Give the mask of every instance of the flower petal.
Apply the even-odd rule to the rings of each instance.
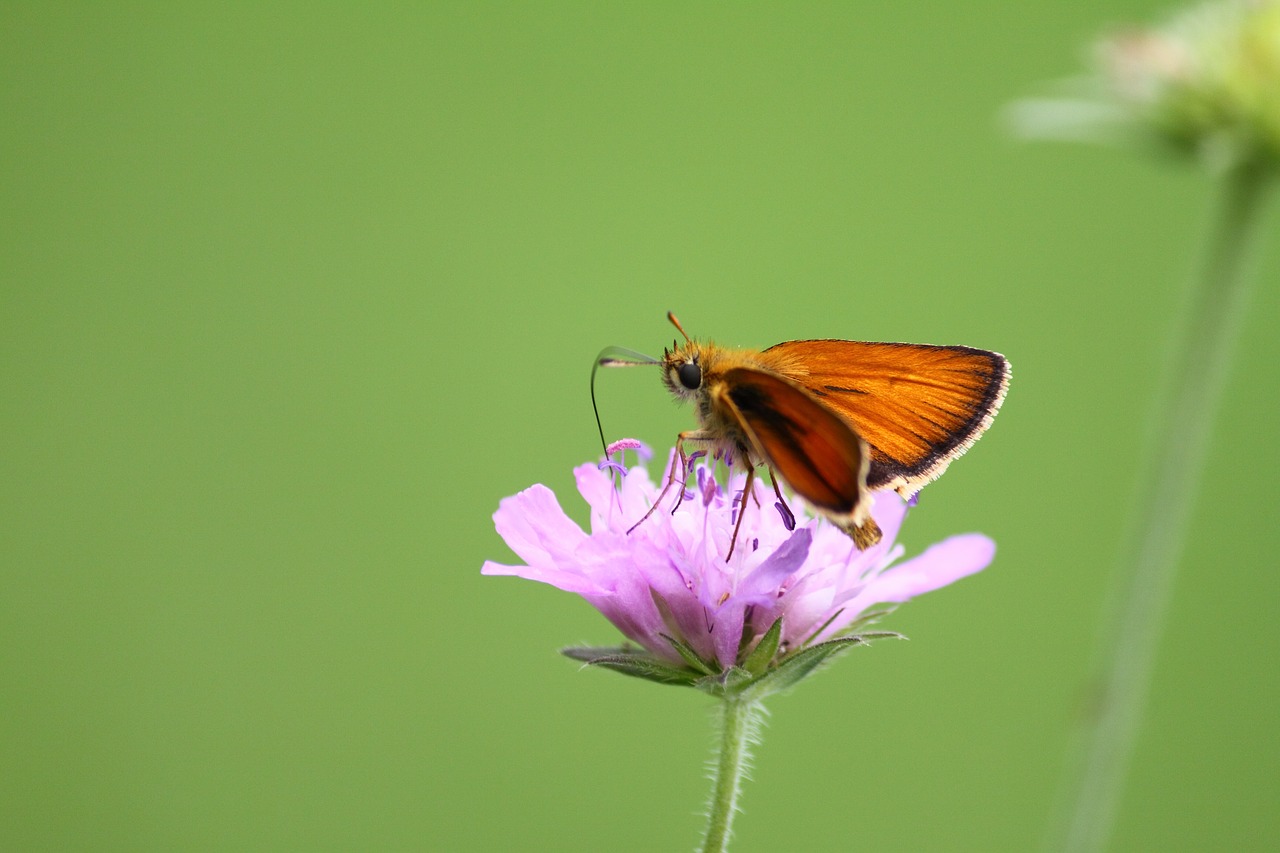
[[[613,485],[613,473],[591,464],[576,466],[573,471],[577,487],[581,496],[588,504],[591,510],[591,530],[593,536],[609,528],[609,521],[619,510],[618,501]]]
[[[536,484],[511,497],[503,499],[493,517],[496,529],[510,548],[530,565],[543,565],[570,553],[579,545],[587,541],[587,536],[562,510],[553,492],[543,484]]]
[[[981,570],[991,563],[995,553],[995,542],[982,534],[972,533],[954,536],[932,546],[920,555],[888,569],[870,582],[860,598],[868,604],[876,602],[903,602],[914,596],[943,587],[961,578]]]
[[[752,596],[774,591],[789,577],[800,569],[808,557],[813,538],[812,531],[807,528],[801,528],[788,538],[753,571],[740,585],[736,596]]]
[[[526,565],[512,566],[486,560],[481,569],[482,575],[501,576],[515,576],[548,584],[564,591],[586,596],[610,595],[609,590],[604,589],[591,579],[571,570],[561,570],[546,566],[535,567]]]
[[[486,560],[481,574],[500,575],[513,575],[550,584],[563,590],[580,594],[609,592],[609,588],[588,574],[589,560],[584,559],[592,549],[590,540],[576,524],[565,515],[551,490],[542,484],[536,484],[511,497],[503,499],[493,517],[497,531],[512,550],[528,564],[523,566],[511,566]]]
[[[894,542],[907,514],[909,504],[894,492],[879,492],[874,495],[874,502],[872,506],[873,515],[882,532],[882,538],[881,543],[886,546],[885,551]]]

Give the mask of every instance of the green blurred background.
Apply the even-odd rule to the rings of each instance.
[[[0,848],[689,850],[700,831],[712,704],[704,696],[578,668],[555,652],[563,644],[615,642],[614,630],[582,601],[539,584],[478,575],[483,559],[514,560],[490,522],[500,497],[542,481],[582,520],[569,470],[599,452],[586,386],[591,359],[606,344],[657,352],[674,336],[662,314],[674,308],[691,334],[742,346],[810,336],[968,344],[1006,352],[1015,367],[1011,393],[991,433],[924,496],[903,537],[912,551],[953,532],[981,529],[999,541],[998,561],[982,574],[901,608],[888,623],[913,639],[851,654],[794,694],[774,700],[734,849],[1028,850],[1044,838],[1073,724],[1087,703],[1089,659],[1163,357],[1216,192],[1193,170],[1104,149],[1015,143],[999,125],[1002,106],[1080,68],[1085,43],[1109,24],[1158,17],[1162,4],[1094,2],[925,4],[4,4],[0,9],[0,500]],[[1276,444],[1280,244],[1264,240],[1259,286],[1240,344],[1117,828],[1115,849],[1268,849],[1280,838],[1280,782]],[[693,413],[673,407],[651,371],[607,372],[599,388],[605,430],[665,447]]]

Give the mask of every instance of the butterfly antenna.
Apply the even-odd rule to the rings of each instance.
[[[598,357],[594,362],[591,374],[590,392],[593,411],[597,425],[599,435],[602,445],[602,451],[607,459],[608,451],[607,443],[605,439],[601,419],[599,414],[595,391],[594,382],[597,369],[601,364],[601,358]]]
[[[668,320],[672,323],[686,340],[686,342],[693,343],[682,327],[674,312],[668,310],[667,315]]]
[[[660,360],[638,352],[620,347],[607,347],[599,353],[594,361],[591,373],[590,386],[591,400],[599,435],[604,453],[608,455],[608,445],[605,439],[595,393],[595,379],[597,370],[601,367],[617,367],[648,366],[660,364]]]

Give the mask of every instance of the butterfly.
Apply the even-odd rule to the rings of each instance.
[[[743,465],[747,475],[743,496],[750,495],[757,467],[767,468],[781,506],[790,514],[778,485],[780,481],[851,537],[859,550],[878,543],[882,533],[870,513],[870,492],[893,489],[906,500],[938,477],[988,429],[1006,394],[1010,376],[1010,363],[999,353],[970,347],[832,340],[791,340],[762,350],[730,348],[691,339],[672,312],[666,316],[685,339],[665,350],[660,360],[612,347],[602,352],[595,366],[661,365],[663,383],[676,399],[693,403],[699,427],[679,433],[666,487],[638,525],[653,512],[688,467],[686,444],[702,445],[718,457]],[[738,515],[727,559],[732,555],[746,507]]]

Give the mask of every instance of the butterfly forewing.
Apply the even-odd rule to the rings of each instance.
[[[938,475],[986,429],[1004,397],[1009,372],[1007,360],[997,353],[965,347],[875,343],[829,340],[788,341],[764,351],[761,362],[800,384],[828,407],[847,419],[870,446],[871,465],[866,481],[871,489],[893,486],[911,493]]]
[[[769,372],[743,367],[726,370],[713,393],[713,400],[728,407],[766,463],[803,498],[821,510],[838,515],[853,515],[864,499],[867,464],[866,445],[845,421],[787,380]]]

